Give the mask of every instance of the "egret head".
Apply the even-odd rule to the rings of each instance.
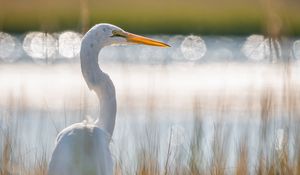
[[[102,47],[110,45],[130,44],[130,43],[150,45],[155,46],[164,47],[168,47],[170,46],[162,42],[158,41],[145,37],[137,35],[127,32],[120,28],[116,26],[110,24],[104,23],[100,24],[98,24],[91,28],[87,33],[84,40],[88,40],[92,45],[96,44],[98,47]]]

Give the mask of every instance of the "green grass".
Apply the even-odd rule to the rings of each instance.
[[[206,0],[170,1],[172,0],[160,1],[156,0],[148,1],[129,0],[125,1],[118,0],[112,1],[81,0],[49,1],[27,0],[29,1],[6,1],[1,4],[0,9],[0,30],[11,32],[22,32],[34,30],[57,31],[71,29],[81,31],[82,23],[87,23],[88,27],[96,23],[106,22],[115,24],[134,32],[141,33],[156,34],[160,33],[169,34],[188,34],[193,33],[227,35],[233,34],[238,35],[244,35],[252,33],[263,33],[266,9],[262,2],[258,0],[254,1],[246,0],[241,1],[237,0],[228,0],[224,1],[210,0]],[[282,18],[283,26],[288,34],[293,35],[300,35],[300,13],[299,11],[300,3],[292,0],[287,0],[283,4],[279,4],[272,10]],[[86,18],[82,18],[82,11],[86,12]]]

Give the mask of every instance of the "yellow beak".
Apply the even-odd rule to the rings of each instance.
[[[163,47],[171,47],[168,44],[155,40],[145,37],[130,33],[126,33],[126,38],[128,42],[134,42],[132,43],[142,44],[154,46]]]

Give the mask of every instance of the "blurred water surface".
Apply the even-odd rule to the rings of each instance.
[[[279,54],[288,53],[289,64],[274,61],[274,46],[268,46],[269,40],[260,35],[252,35],[248,37],[212,36],[163,36],[151,36],[172,45],[169,49],[143,46],[113,46],[104,48],[99,55],[99,63],[102,69],[110,75],[116,87],[118,103],[118,109],[115,133],[113,137],[112,146],[113,154],[116,159],[135,160],[137,146],[145,141],[144,134],[158,132],[158,139],[160,147],[160,159],[165,161],[170,135],[174,137],[171,146],[185,153],[193,135],[196,118],[200,118],[200,124],[203,130],[203,140],[204,156],[209,160],[213,153],[209,146],[214,140],[214,134],[216,127],[231,133],[228,139],[228,153],[233,153],[237,148],[236,143],[245,137],[244,133],[248,133],[247,137],[252,157],[250,162],[254,163],[259,147],[257,141],[265,94],[267,102],[271,97],[273,121],[282,121],[268,128],[277,132],[268,137],[274,142],[282,139],[288,133],[285,129],[292,111],[298,111],[299,96],[300,52],[300,41],[295,38],[287,38],[290,47],[282,47],[279,42],[274,42],[280,50]],[[89,91],[81,75],[78,55],[80,47],[80,39],[82,35],[69,31],[50,34],[39,32],[32,32],[25,35],[16,36],[5,33],[0,33],[0,127],[2,131],[8,128],[16,133],[16,139],[22,146],[19,151],[25,154],[30,159],[45,152],[49,156],[53,148],[56,134],[67,125],[84,120],[88,115],[95,119],[99,112],[97,99],[95,94]],[[234,162],[237,154],[229,154],[229,165]],[[292,123],[289,127],[298,127],[297,123]],[[222,127],[218,124],[223,121]]]
[[[172,46],[167,49],[162,48],[139,46],[134,46],[106,47],[102,52],[100,56],[102,62],[110,62],[140,64],[166,64],[189,61],[194,63],[213,62],[226,62],[230,61],[239,62],[267,62],[274,57],[276,53],[274,49],[278,48],[279,56],[282,56],[282,52],[287,52],[291,60],[296,60],[300,59],[299,52],[300,44],[300,40],[296,38],[284,38],[285,47],[277,41],[270,45],[270,39],[263,36],[254,34],[247,37],[225,36],[201,36],[191,35],[187,36],[179,35],[156,35],[148,36],[156,39],[161,40]],[[0,60],[4,63],[43,63],[52,64],[64,62],[68,63],[77,62],[80,49],[80,42],[82,35],[72,31],[65,31],[58,33],[30,32],[22,35],[13,35],[6,33],[0,32]]]

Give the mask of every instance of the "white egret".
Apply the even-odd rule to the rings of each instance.
[[[106,46],[116,44],[120,44],[133,43],[164,47],[168,47],[168,45],[164,43],[144,37],[129,33],[116,26],[109,24],[97,24],[88,31],[83,38],[81,44],[80,56],[81,64],[81,70],[84,78],[90,90],[92,90],[97,94],[100,104],[100,113],[98,122],[92,123],[88,122],[76,123],[64,129],[58,134],[55,147],[49,164],[48,175],[109,175],[113,174],[113,164],[109,147],[110,140],[114,131],[116,112],[116,104],[115,87],[109,76],[101,70],[98,64],[98,55],[101,49]]]

